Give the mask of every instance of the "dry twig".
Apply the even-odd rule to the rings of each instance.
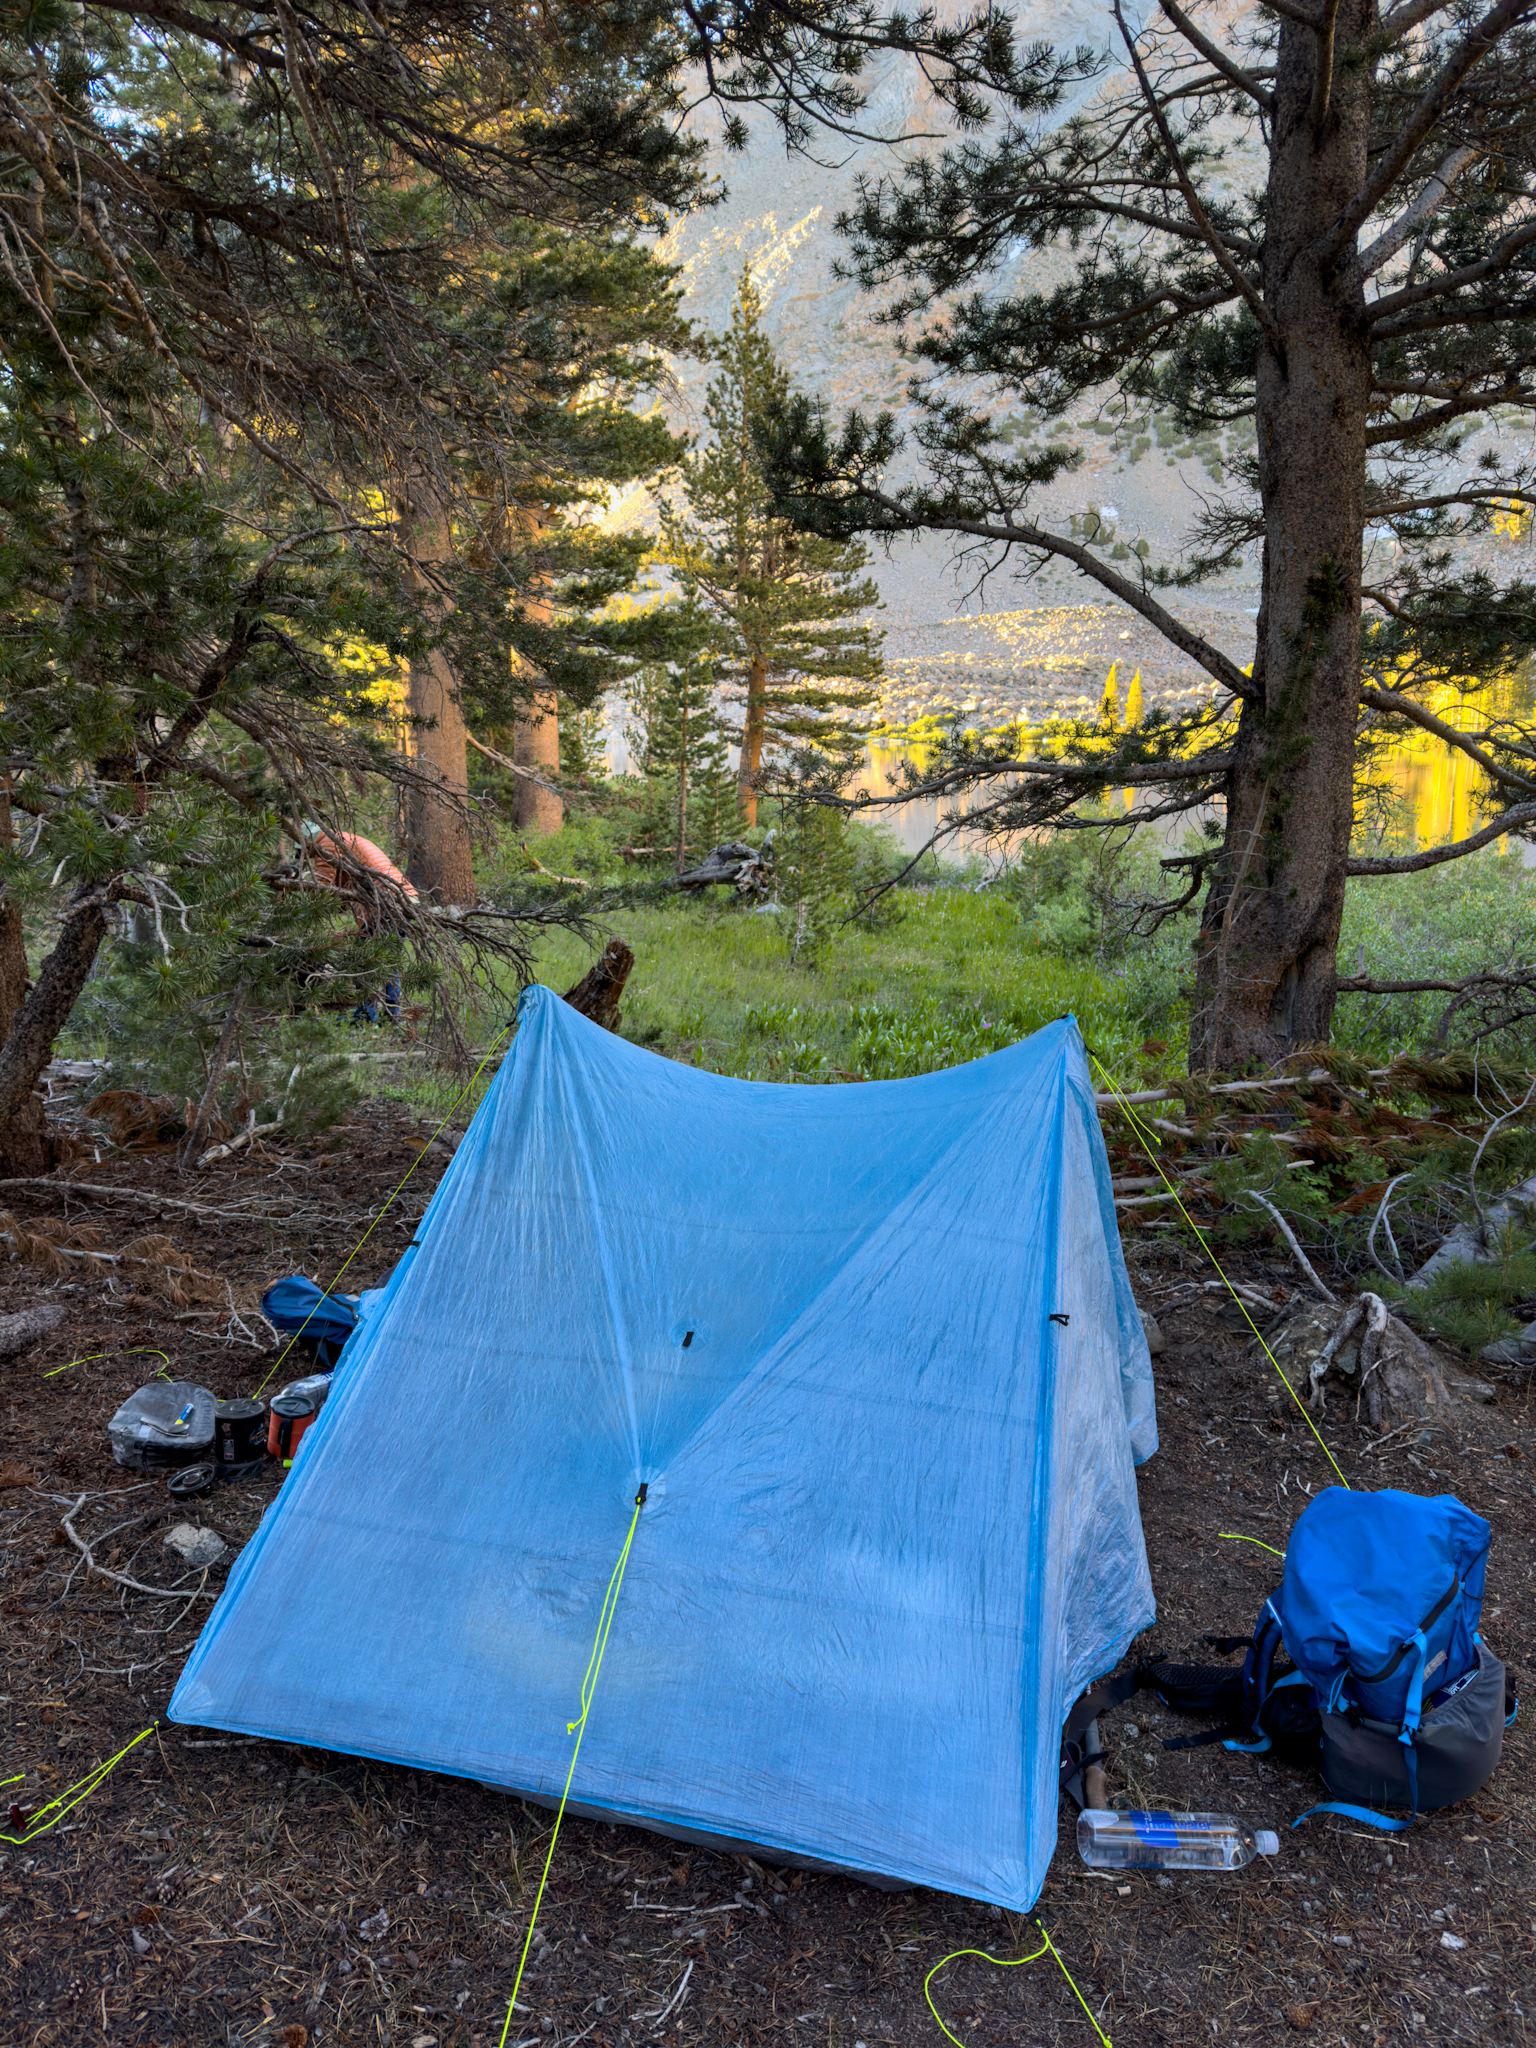
[[[92,1496],[83,1493],[62,1519],[61,1526],[68,1539],[85,1560],[88,1574],[106,1579],[131,1590],[157,1598],[189,1602],[199,1597],[218,1598],[217,1594],[204,1591],[209,1569],[204,1567],[199,1584],[190,1594],[181,1587],[170,1589],[151,1586],[111,1569],[97,1561],[90,1545],[73,1527],[73,1518]]]
[[[1321,1280],[1312,1266],[1294,1233],[1278,1208],[1267,1197],[1249,1189],[1246,1193],[1247,1198],[1262,1207],[1269,1213],[1293,1254],[1295,1259],[1308,1281],[1328,1304],[1338,1306],[1338,1299]]]

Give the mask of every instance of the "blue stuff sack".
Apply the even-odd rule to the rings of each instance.
[[[1370,1718],[1418,1724],[1425,1692],[1452,1687],[1473,1669],[1491,1535],[1490,1524],[1450,1495],[1427,1498],[1396,1490],[1364,1493],[1331,1486],[1310,1503],[1290,1533],[1282,1585],[1273,1603],[1290,1658],[1316,1691],[1323,1712],[1337,1712],[1350,1703]]]

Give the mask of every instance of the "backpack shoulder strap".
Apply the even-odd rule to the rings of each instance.
[[[1228,1740],[1223,1745],[1228,1749],[1261,1754],[1271,1747],[1271,1738],[1263,1732],[1260,1716],[1271,1689],[1274,1661],[1281,1645],[1282,1631],[1272,1595],[1260,1612],[1244,1663],[1242,1678],[1244,1707],[1251,1733],[1251,1740]]]
[[[1147,1664],[1141,1660],[1101,1681],[1076,1701],[1063,1726],[1059,1784],[1082,1810],[1089,1803],[1084,1776],[1089,1767],[1102,1761],[1103,1751],[1085,1738],[1101,1714],[1118,1705],[1152,1682]]]
[[[1321,1814],[1334,1814],[1365,1823],[1380,1830],[1393,1833],[1406,1831],[1413,1823],[1417,1813],[1406,1819],[1388,1816],[1358,1805],[1331,1801],[1317,1804],[1305,1810],[1291,1825],[1297,1827],[1310,1816]]]

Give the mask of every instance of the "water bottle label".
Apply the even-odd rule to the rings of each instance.
[[[1177,1848],[1179,1839],[1172,1812],[1160,1811],[1147,1811],[1127,1815],[1134,1823],[1139,1841],[1147,1846],[1159,1848]]]

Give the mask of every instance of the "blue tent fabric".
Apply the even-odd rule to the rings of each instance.
[[[698,1071],[632,1046],[538,987],[524,995],[517,1037],[401,1264],[348,1343],[328,1402],[195,1648],[171,1701],[171,1718],[453,1772],[552,1801],[564,1782],[580,1680],[640,1482],[648,1487],[571,1794],[580,1806],[1024,1908],[1034,1902],[1056,1843],[1059,1733],[1069,1705],[1154,1616],[1133,1468],[1156,1448],[1150,1361],[1119,1247],[1104,1151],[1078,1029],[1070,1019],[975,1063],[903,1082],[817,1087],[747,1083]]]

